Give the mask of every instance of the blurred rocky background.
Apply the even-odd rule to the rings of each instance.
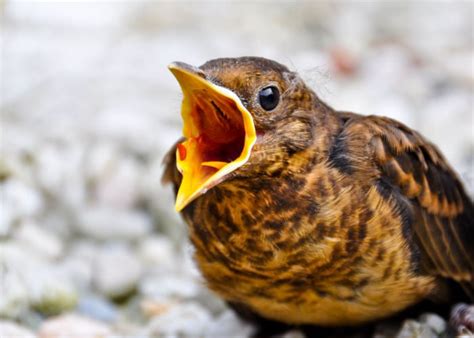
[[[0,296],[0,337],[247,337],[253,329],[239,320],[206,290],[192,261],[185,226],[174,211],[170,187],[160,187],[161,161],[166,151],[180,135],[180,91],[166,64],[178,60],[198,65],[214,57],[257,55],[278,60],[301,74],[322,98],[338,109],[394,117],[417,129],[439,146],[473,192],[474,151],[473,110],[473,4],[469,2],[413,2],[397,5],[393,2],[227,2],[103,2],[1,1],[1,19]],[[420,318],[382,325],[377,336],[432,337],[445,331],[445,321],[428,313]],[[286,336],[300,337],[296,330]]]

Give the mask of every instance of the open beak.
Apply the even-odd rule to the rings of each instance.
[[[177,194],[175,208],[180,211],[196,198],[224,180],[226,176],[247,162],[250,156],[251,150],[256,141],[256,132],[253,119],[251,115],[234,92],[224,87],[214,84],[203,77],[200,70],[182,63],[172,63],[168,67],[178,81],[183,92],[182,111],[184,142],[178,144],[176,153],[177,167],[182,174],[182,181]]]

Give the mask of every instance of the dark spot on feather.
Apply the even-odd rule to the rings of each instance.
[[[302,189],[305,186],[306,182],[306,178],[302,176],[298,177],[294,177],[289,180],[289,184],[290,188],[294,190],[294,191],[298,191]]]
[[[224,208],[224,213],[222,217],[222,221],[223,221],[225,226],[230,229],[231,232],[238,232],[239,230],[238,226],[235,224],[229,207],[225,207],[227,208]]]
[[[221,201],[223,199],[222,190],[217,187],[213,190],[215,197],[215,198],[217,201]]]
[[[245,195],[244,191],[240,190],[239,189],[236,193],[237,197],[240,201],[244,200],[245,196]]]
[[[391,184],[384,179],[382,178],[378,180],[377,179],[375,186],[378,192],[384,200],[388,201],[390,199],[392,192],[393,188]]]
[[[279,231],[274,231],[274,232],[266,237],[269,241],[273,242],[279,239],[280,239],[281,235],[281,232]]]
[[[360,289],[370,284],[371,280],[370,277],[366,277],[364,278],[363,278],[354,284],[353,287],[356,289]]]
[[[296,230],[297,229],[300,227],[301,223],[302,213],[298,211],[297,211],[289,218],[289,222],[292,224],[292,228]]]
[[[241,217],[243,224],[244,227],[250,227],[254,225],[255,223],[256,222],[252,221],[252,217],[250,215],[247,211],[241,211]]]
[[[269,220],[271,221],[267,221],[262,225],[266,228],[275,229],[281,229],[283,226],[283,222],[278,220]]]
[[[210,239],[210,234],[208,230],[205,227],[201,226],[196,226],[192,228],[194,229],[193,230],[196,235],[200,240],[200,241],[204,243],[208,243]]]
[[[412,163],[413,159],[410,157],[410,153],[403,153],[399,155],[395,158],[402,170],[406,173],[410,173],[414,171],[413,162]]]
[[[389,201],[393,204],[394,210],[399,217],[400,217],[403,237],[409,246],[411,266],[412,270],[416,273],[420,273],[420,252],[413,236],[413,229],[414,217],[412,205],[411,203],[413,203],[401,194],[399,189],[383,179],[379,179],[376,184],[377,190],[385,200]]]
[[[322,298],[324,298],[328,296],[329,294],[326,292],[319,289],[315,289],[317,290],[314,290],[317,295]]]
[[[306,214],[310,220],[316,216],[319,210],[319,205],[313,202],[309,202],[306,208]]]
[[[245,241],[245,247],[251,251],[257,251],[258,247],[257,241],[253,238],[247,238]]]
[[[385,247],[381,246],[380,246],[378,250],[377,254],[375,258],[375,261],[378,262],[384,259],[386,252],[386,251]]]
[[[367,234],[367,224],[365,223],[361,223],[359,227],[358,236],[359,241],[360,241],[364,240]]]
[[[346,241],[345,249],[348,255],[352,255],[353,253],[357,251],[358,244],[356,239],[356,235],[354,230],[353,228],[349,228]]]
[[[354,170],[348,152],[347,145],[345,141],[345,135],[341,132],[335,139],[329,152],[329,158],[328,156],[329,161],[333,167],[337,169],[341,172],[345,174],[349,175],[353,174]]]
[[[325,224],[321,223],[318,223],[316,229],[316,235],[318,239],[323,239],[326,233],[326,228]]]
[[[324,184],[324,182],[323,178],[319,178],[316,182],[317,188],[316,186],[317,191],[317,195],[321,198],[323,198],[327,196],[328,194],[328,192]]]
[[[214,218],[215,218],[219,216],[219,212],[217,207],[215,203],[209,203],[207,207],[208,209],[209,214]]]

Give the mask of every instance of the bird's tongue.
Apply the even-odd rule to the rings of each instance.
[[[251,115],[233,92],[223,87],[218,86],[185,69],[169,67],[179,82],[183,91],[184,96],[182,105],[183,133],[186,140],[177,146],[177,166],[183,177],[176,199],[176,210],[180,211],[193,200],[220,182],[230,173],[245,163],[249,158],[251,149],[256,139],[255,127]]]

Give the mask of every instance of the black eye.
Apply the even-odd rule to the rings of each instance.
[[[272,110],[278,105],[279,101],[280,94],[278,90],[275,86],[270,86],[263,88],[259,93],[259,102],[262,108],[268,111]]]

